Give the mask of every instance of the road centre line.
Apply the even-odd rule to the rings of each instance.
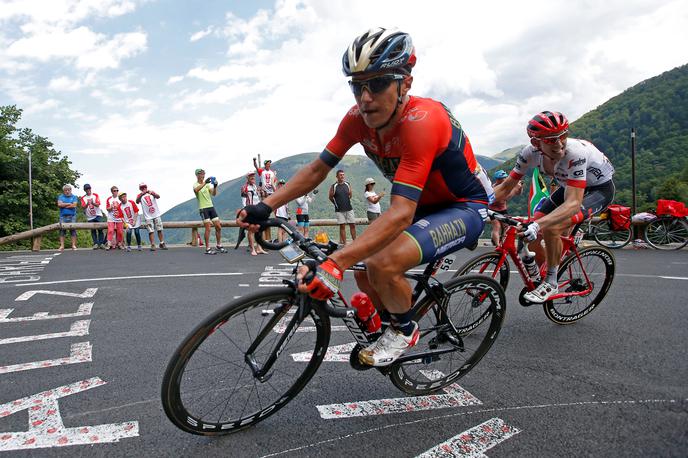
[[[479,409],[466,412],[459,412],[384,425],[360,431],[356,431],[346,434],[297,447],[275,452],[261,456],[261,458],[266,458],[301,451],[319,446],[357,437],[362,435],[379,433],[386,430],[391,429],[434,421],[443,421],[450,418],[454,418],[479,414],[516,411],[522,410],[543,409],[574,407],[588,407],[609,406],[636,407],[651,404],[674,404],[684,402],[688,403],[688,399],[659,399],[637,400],[597,401],[588,401],[564,403],[502,407]]]
[[[58,284],[101,281],[126,280],[168,278],[191,277],[218,276],[240,276],[246,274],[241,272],[228,272],[226,273],[204,273],[182,274],[151,275],[131,276],[107,277],[79,279],[55,281],[17,284],[13,286],[32,286],[41,285]]]

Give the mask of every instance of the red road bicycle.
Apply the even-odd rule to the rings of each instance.
[[[605,297],[613,281],[615,270],[615,258],[611,251],[603,247],[592,247],[579,250],[574,236],[562,236],[563,247],[562,258],[558,273],[559,292],[543,304],[545,314],[553,322],[561,325],[570,324],[589,314]],[[523,222],[488,210],[489,218],[497,220],[508,227],[504,236],[495,250],[470,260],[457,270],[455,276],[477,273],[493,277],[506,292],[510,273],[509,257],[517,268],[525,285],[519,295],[519,301],[522,306],[530,306],[534,304],[525,299],[524,295],[538,286],[531,278],[521,258],[529,250],[520,238],[517,243],[516,226]],[[544,278],[547,267],[545,263],[540,267],[540,277]],[[571,233],[576,235],[579,223]]]

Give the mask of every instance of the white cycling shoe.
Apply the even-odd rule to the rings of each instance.
[[[526,293],[523,297],[528,301],[534,303],[543,303],[547,301],[550,297],[558,293],[558,285],[553,285],[545,281],[543,281],[537,288],[532,291]]]
[[[395,361],[408,349],[416,345],[419,339],[419,328],[417,323],[414,323],[414,329],[411,336],[406,336],[400,331],[393,329],[391,326],[387,328],[380,338],[375,342],[359,352],[358,359],[362,364],[374,366],[386,366],[391,364]]]

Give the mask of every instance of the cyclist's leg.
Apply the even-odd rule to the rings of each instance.
[[[465,203],[424,215],[417,215],[415,223],[404,231],[397,239],[385,249],[366,259],[368,282],[385,308],[391,313],[392,324],[378,341],[359,353],[359,358],[364,364],[389,365],[407,349],[414,345],[418,337],[418,326],[413,320],[411,305],[411,286],[403,273],[417,265],[429,262],[463,247],[474,243],[482,232],[484,221],[478,209],[485,209],[485,205]],[[362,286],[367,286],[361,281]]]

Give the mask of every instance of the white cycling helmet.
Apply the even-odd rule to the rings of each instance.
[[[409,74],[416,61],[415,50],[410,35],[397,29],[373,28],[354,39],[343,56],[342,61],[343,73],[347,76],[362,75],[384,71],[395,72]]]

